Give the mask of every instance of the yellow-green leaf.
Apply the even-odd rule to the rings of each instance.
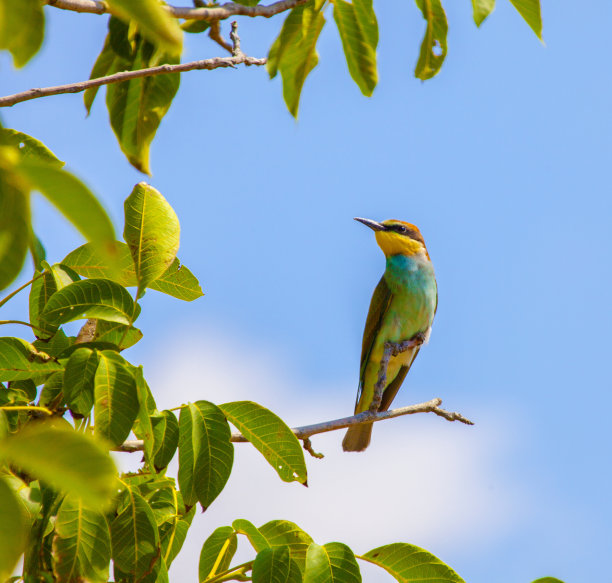
[[[232,527],[227,526],[223,526],[218,528],[207,538],[202,547],[199,560],[198,574],[199,574],[198,581],[204,581],[208,578],[227,570],[234,555],[237,549],[237,538]]]
[[[509,0],[512,4],[521,15],[540,40],[542,40],[542,24],[540,0]]]
[[[300,570],[297,564],[291,557],[289,549],[285,547],[263,549],[259,552],[253,564],[252,577],[253,583],[302,583],[302,576]]]
[[[482,23],[490,14],[494,10],[495,4],[495,0],[472,0],[473,12],[474,23],[479,27]]]
[[[22,67],[37,53],[43,42],[45,21],[42,3],[38,0],[0,0],[0,49],[5,49],[11,52],[15,67]]]
[[[14,381],[33,378],[38,380],[43,379],[54,372],[62,370],[62,366],[53,360],[50,356],[43,352],[39,352],[33,345],[19,338],[3,337],[0,340],[0,381]]]
[[[313,543],[309,546],[306,557],[306,562],[303,583],[361,583],[361,574],[354,554],[350,548],[346,545],[338,542],[334,542],[321,546]]]
[[[310,545],[313,541],[309,535],[294,523],[284,520],[273,520],[259,527],[259,531],[266,539],[271,548],[288,547],[290,551],[291,557],[297,564],[301,571],[304,571],[307,552]]]
[[[63,167],[65,163],[57,158],[57,157],[45,144],[29,135],[19,131],[12,129],[5,128],[0,130],[3,142],[17,148],[23,158],[31,158],[48,163],[58,168]]]
[[[25,517],[20,504],[14,492],[4,479],[0,478],[0,580],[4,581],[12,574],[15,567],[20,556],[24,550],[26,541],[26,524]]]
[[[376,58],[376,48],[378,40],[378,28],[376,18],[371,4],[363,0],[356,0],[353,4],[340,0],[334,0],[334,17],[342,42],[348,68],[352,78],[357,84],[364,95],[371,96],[378,80]]]

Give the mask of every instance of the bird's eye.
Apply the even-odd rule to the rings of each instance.
[[[404,233],[408,232],[407,231],[406,227],[402,226],[400,226],[399,229],[400,232]]]

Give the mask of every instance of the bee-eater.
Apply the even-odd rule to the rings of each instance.
[[[437,286],[433,267],[422,236],[418,228],[412,224],[396,220],[387,220],[380,223],[369,219],[355,218],[360,222],[374,230],[377,243],[386,256],[386,269],[373,294],[366,321],[362,345],[359,384],[355,414],[369,410],[373,400],[386,344],[398,343],[417,338],[427,341],[437,307]],[[420,343],[388,359],[386,378],[379,411],[387,411],[420,349]],[[364,451],[370,443],[372,423],[349,427],[343,442],[343,451]]]

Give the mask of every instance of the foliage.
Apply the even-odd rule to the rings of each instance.
[[[107,582],[112,564],[114,581],[162,583],[168,580],[168,570],[181,549],[198,505],[205,511],[219,496],[231,475],[234,453],[230,423],[261,453],[282,481],[307,485],[307,468],[299,441],[282,419],[257,403],[244,401],[216,404],[202,400],[159,412],[142,370],[125,358],[125,351],[144,338],[135,325],[141,311],[140,300],[149,289],[189,302],[204,295],[196,276],[178,261],[180,230],[178,217],[160,192],[141,181],[125,199],[123,241],[116,240],[114,227],[97,197],[40,141],[19,131],[0,127],[0,290],[9,287],[22,270],[28,252],[35,264],[31,279],[0,300],[1,309],[19,292],[29,288],[29,315],[22,323],[31,329],[35,338],[0,337],[0,581],[10,576],[22,555],[24,580]],[[361,581],[358,559],[377,565],[401,582],[426,580],[461,583],[460,575],[428,551],[406,543],[391,543],[359,556],[339,541],[320,545],[297,525],[281,519],[258,526],[238,518],[231,526],[219,526],[203,544],[199,562],[199,580],[210,583],[232,580],[351,583]],[[351,76],[363,94],[371,97],[377,83],[378,24],[371,0],[302,0],[293,2],[268,56],[269,77],[282,73],[284,97],[289,111],[297,117],[302,86],[318,60],[316,45],[330,5]],[[108,34],[90,77],[179,62],[183,30],[200,33],[211,28],[206,20],[179,24],[158,1],[108,0]],[[175,74],[131,80],[108,86],[106,97],[111,125],[128,160],[140,171],[149,173],[149,146],[180,85]],[[0,48],[10,51],[16,68],[25,65],[40,48],[44,34],[44,14],[40,0],[0,0]],[[40,191],[88,240],[57,263],[48,263],[44,247],[31,225],[30,194]],[[447,53],[445,12],[440,0],[416,0],[427,25],[414,75],[425,80],[438,74]],[[143,463],[137,473],[118,474],[108,450],[126,450],[131,432],[142,442]],[[510,0],[537,35],[541,37],[540,0]],[[252,546],[255,558],[243,564],[232,565],[239,535]],[[475,23],[479,26],[494,8],[494,0],[472,0]],[[98,89],[90,87],[83,96],[89,113]],[[66,323],[84,320],[78,336],[69,335]],[[167,475],[168,464],[178,456],[178,479]],[[560,583],[549,576],[534,583]],[[244,6],[257,6],[257,1],[243,0]]]

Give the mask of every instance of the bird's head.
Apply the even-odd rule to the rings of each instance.
[[[405,222],[393,219],[377,222],[369,219],[359,218],[354,219],[360,222],[374,230],[376,239],[379,246],[387,257],[400,254],[407,255],[414,255],[418,253],[423,253],[429,258],[423,237],[418,229],[415,225]]]

